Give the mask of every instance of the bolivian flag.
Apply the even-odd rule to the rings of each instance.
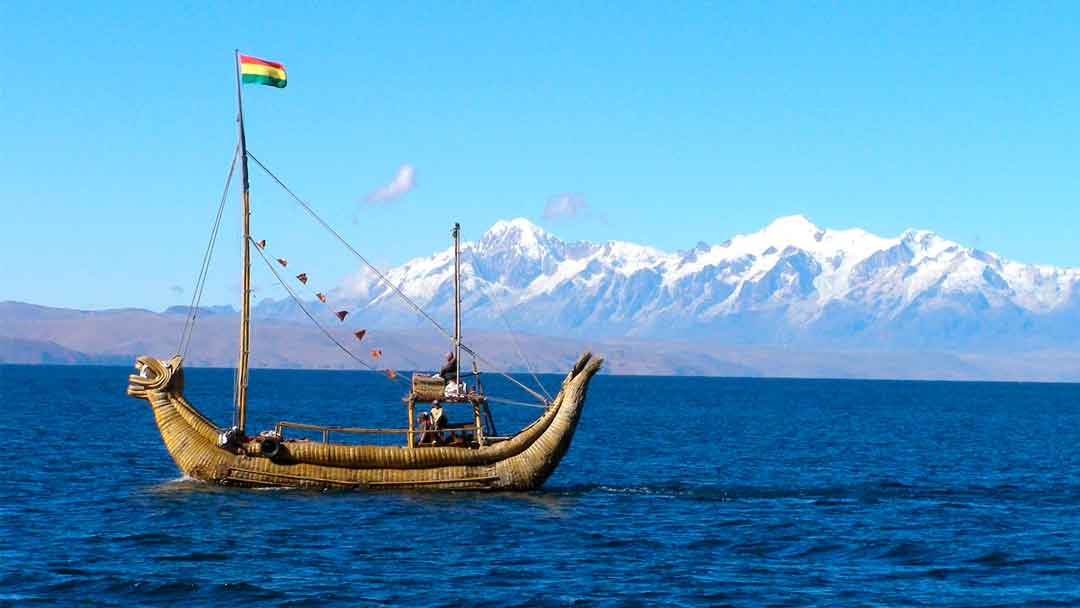
[[[285,68],[281,63],[269,61],[246,55],[240,54],[240,69],[243,83],[263,84],[280,88],[286,88],[287,78]]]

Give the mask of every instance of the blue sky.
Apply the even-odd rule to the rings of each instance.
[[[977,3],[785,3],[659,4],[497,3],[253,4],[212,8],[174,3],[9,3],[0,10],[0,197],[5,228],[0,248],[5,277],[0,298],[85,308],[132,306],[156,308],[187,302],[235,139],[232,49],[286,63],[289,88],[245,87],[249,148],[309,200],[361,250],[386,266],[446,246],[450,222],[460,220],[471,238],[502,217],[528,216],[565,239],[628,240],[674,250],[758,229],[777,216],[802,212],[821,227],[862,227],[889,236],[915,226],[1025,262],[1080,266],[1076,242],[1080,89],[1076,76],[1080,47],[1075,4]],[[263,176],[253,172],[254,233],[328,285],[354,269],[354,262],[310,224]],[[232,303],[237,297],[238,209],[233,198],[205,303]],[[364,200],[406,163],[415,169],[415,188],[393,201],[367,205]],[[578,193],[590,211],[577,218],[541,219],[546,200],[565,192]],[[281,297],[261,267],[255,279],[262,296]]]

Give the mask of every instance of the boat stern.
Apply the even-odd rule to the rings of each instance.
[[[540,487],[554,471],[570,447],[585,401],[589,383],[602,367],[603,358],[587,352],[580,357],[572,370],[563,381],[562,389],[552,402],[558,407],[556,415],[542,435],[521,453],[497,463],[496,468],[500,479],[497,489],[512,490],[533,490]]]

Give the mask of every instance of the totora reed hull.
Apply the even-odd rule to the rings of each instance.
[[[537,420],[507,440],[477,448],[443,447],[416,448],[307,442],[284,442],[273,458],[260,454],[256,442],[249,442],[240,449],[226,449],[217,445],[221,430],[183,397],[183,373],[179,356],[167,361],[142,356],[137,359],[142,373],[129,376],[128,395],[149,401],[165,446],[183,473],[197,480],[224,485],[247,487],[357,488],[414,488],[454,490],[529,490],[539,488],[552,473],[570,445],[583,407],[589,382],[602,365],[602,359],[585,352],[563,382],[560,392]]]

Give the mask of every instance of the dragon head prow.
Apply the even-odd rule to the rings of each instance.
[[[171,387],[180,390],[182,382],[182,375],[180,371],[183,359],[179,354],[167,360],[163,361],[153,357],[145,356],[138,356],[134,366],[138,373],[129,375],[128,395],[139,398],[146,398],[149,393],[163,391]]]

